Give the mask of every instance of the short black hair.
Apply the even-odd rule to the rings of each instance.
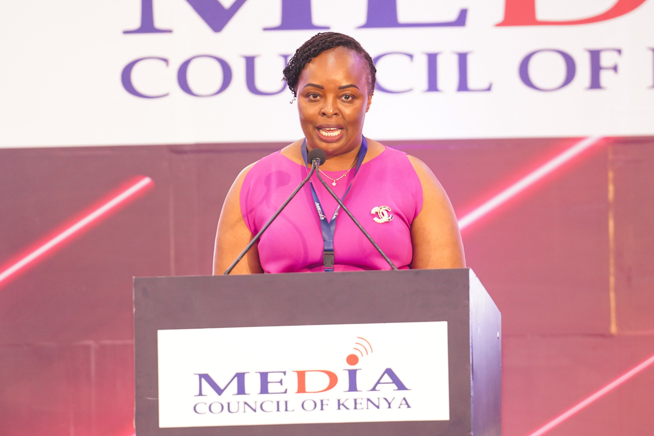
[[[353,38],[344,34],[333,32],[322,32],[315,35],[299,47],[289,61],[286,67],[283,71],[284,79],[294,96],[297,97],[297,87],[300,75],[305,66],[313,59],[325,51],[339,47],[343,47],[351,50],[357,53],[368,62],[369,68],[369,90],[372,95],[375,88],[376,78],[376,69],[372,59],[365,49]]]

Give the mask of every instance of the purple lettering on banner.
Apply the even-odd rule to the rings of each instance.
[[[222,59],[211,55],[197,55],[185,61],[180,67],[178,71],[178,82],[181,89],[188,94],[197,97],[209,97],[217,95],[226,90],[230,84],[232,79],[232,70],[228,63]],[[215,92],[211,94],[197,94],[190,89],[187,77],[187,71],[191,61],[198,58],[209,58],[214,59],[221,65],[223,76],[221,87]]]
[[[278,94],[284,91],[286,87],[285,81],[280,90],[271,92],[261,91],[257,88],[255,78],[256,77],[255,70],[255,60],[258,56],[256,56],[244,56],[246,63],[246,82],[248,90],[253,94],[258,95],[265,96],[269,96]],[[287,65],[290,55],[281,55],[284,59],[284,64]]]
[[[619,49],[601,49],[597,50],[587,50],[590,55],[591,76],[590,81],[590,85],[588,89],[606,89],[601,86],[600,78],[600,74],[602,70],[613,70],[617,75],[618,71],[618,65],[616,64],[607,67],[601,65],[601,53],[605,51],[612,51],[618,53],[621,57],[622,51]]]
[[[559,50],[551,49],[541,49],[530,53],[522,60],[519,69],[519,74],[523,83],[529,87],[536,90],[546,92],[555,91],[563,88],[571,83],[575,76],[576,72],[576,65],[574,59],[567,53]],[[566,74],[564,80],[559,87],[547,89],[536,86],[531,79],[529,73],[529,64],[533,56],[542,52],[551,52],[558,53],[564,59],[566,66]]]
[[[301,405],[302,409],[306,411],[314,411],[317,407],[317,405],[316,401],[310,399],[302,402]],[[307,409],[304,405],[310,402],[312,404],[311,408]]]
[[[410,390],[402,382],[399,378],[394,372],[391,368],[387,368],[382,374],[378,380],[370,391],[377,391],[377,387],[381,384],[392,384],[396,387],[395,391],[400,390]],[[386,382],[381,380],[387,375],[390,381]],[[390,402],[389,405],[390,408]]]
[[[373,63],[376,65],[378,61],[384,57],[391,55],[400,55],[408,57],[413,62],[413,55],[409,53],[397,52],[390,52],[388,53],[384,53],[377,56],[373,59]],[[413,90],[411,87],[411,89],[396,91],[390,90],[382,86],[377,79],[375,88],[381,92],[397,94],[398,93],[404,93],[409,92]]]
[[[361,370],[359,369],[345,369],[348,373],[348,390],[345,392],[362,392],[358,390],[357,383],[357,371]]]
[[[374,402],[373,399],[368,398],[366,404],[366,409],[369,409],[371,405],[377,409],[378,411],[380,408],[380,398],[377,398],[377,403]]]
[[[283,386],[283,379],[269,381],[269,374],[279,374],[286,375],[286,371],[270,371],[268,372],[258,372],[260,375],[260,394],[284,394],[288,393],[286,388],[283,392],[269,392],[269,384],[274,383]]]
[[[153,0],[141,0],[141,20],[140,27],[133,30],[123,31],[124,34],[155,33],[171,33],[172,30],[159,29],[155,27],[153,13]]]
[[[224,407],[222,403],[216,402],[214,402],[210,404],[208,409],[211,414],[219,414],[223,412],[224,411]],[[216,404],[220,406],[220,410],[217,412],[216,413],[213,409],[214,404]]]
[[[228,23],[245,2],[247,0],[236,0],[229,8],[225,8],[219,0],[186,0],[196,12],[214,32],[220,32]]]
[[[141,98],[152,99],[157,98],[161,98],[169,95],[168,93],[154,96],[150,95],[146,95],[141,93],[137,91],[132,82],[131,77],[132,71],[136,64],[144,60],[148,60],[150,59],[162,61],[168,66],[168,59],[155,57],[143,57],[135,60],[126,65],[123,70],[121,75],[121,79],[124,89],[129,93],[137,97]]]
[[[489,84],[487,88],[483,89],[471,89],[468,84],[468,55],[472,52],[459,52],[461,53],[456,53],[458,57],[459,79],[458,85],[457,92],[487,92],[491,91],[492,87],[492,83]]]
[[[329,27],[321,26],[317,26],[313,24],[312,17],[311,0],[282,0],[282,10],[281,25],[274,27],[264,28],[263,31],[284,30],[312,30],[329,29]]]
[[[442,92],[438,88],[437,56],[441,53],[426,53],[427,57],[427,65],[428,87],[425,92]]]
[[[234,395],[248,395],[245,390],[245,376],[246,372],[237,372],[227,383],[224,388],[221,388],[208,374],[204,373],[199,373],[193,374],[198,376],[199,387],[197,396],[206,396],[206,394],[203,394],[203,381],[207,383],[220,397],[223,393],[236,378],[237,382],[237,393]]]
[[[397,0],[368,0],[368,6],[367,19],[366,23],[358,28],[388,28],[411,27],[462,27],[466,25],[467,9],[461,9],[456,19],[452,21],[446,22],[416,23],[400,23],[398,19],[397,10]]]

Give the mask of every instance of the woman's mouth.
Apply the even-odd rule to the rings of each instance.
[[[341,135],[343,130],[342,128],[334,127],[327,127],[323,128],[318,128],[319,135],[326,139],[333,139],[337,138]]]

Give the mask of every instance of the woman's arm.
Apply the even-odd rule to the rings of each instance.
[[[244,168],[233,184],[228,193],[223,206],[218,224],[214,253],[214,264],[213,275],[223,274],[226,270],[251,240],[253,236],[246,225],[241,213],[240,202],[240,192],[245,177],[254,164]],[[259,260],[257,248],[256,243],[236,266],[230,274],[250,274],[263,272]]]
[[[421,182],[423,193],[423,205],[421,211],[412,223],[411,232],[413,251],[412,269],[426,269],[461,268],[465,267],[465,257],[457,220],[448,197],[443,188],[430,169],[421,161],[414,157],[408,156]]]

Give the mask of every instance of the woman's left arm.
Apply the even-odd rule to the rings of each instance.
[[[412,269],[427,269],[460,268],[465,267],[465,259],[463,246],[456,217],[448,197],[440,183],[430,169],[420,160],[412,156],[408,156],[421,182],[423,194],[423,205],[421,211],[412,223],[411,232],[413,251]]]

